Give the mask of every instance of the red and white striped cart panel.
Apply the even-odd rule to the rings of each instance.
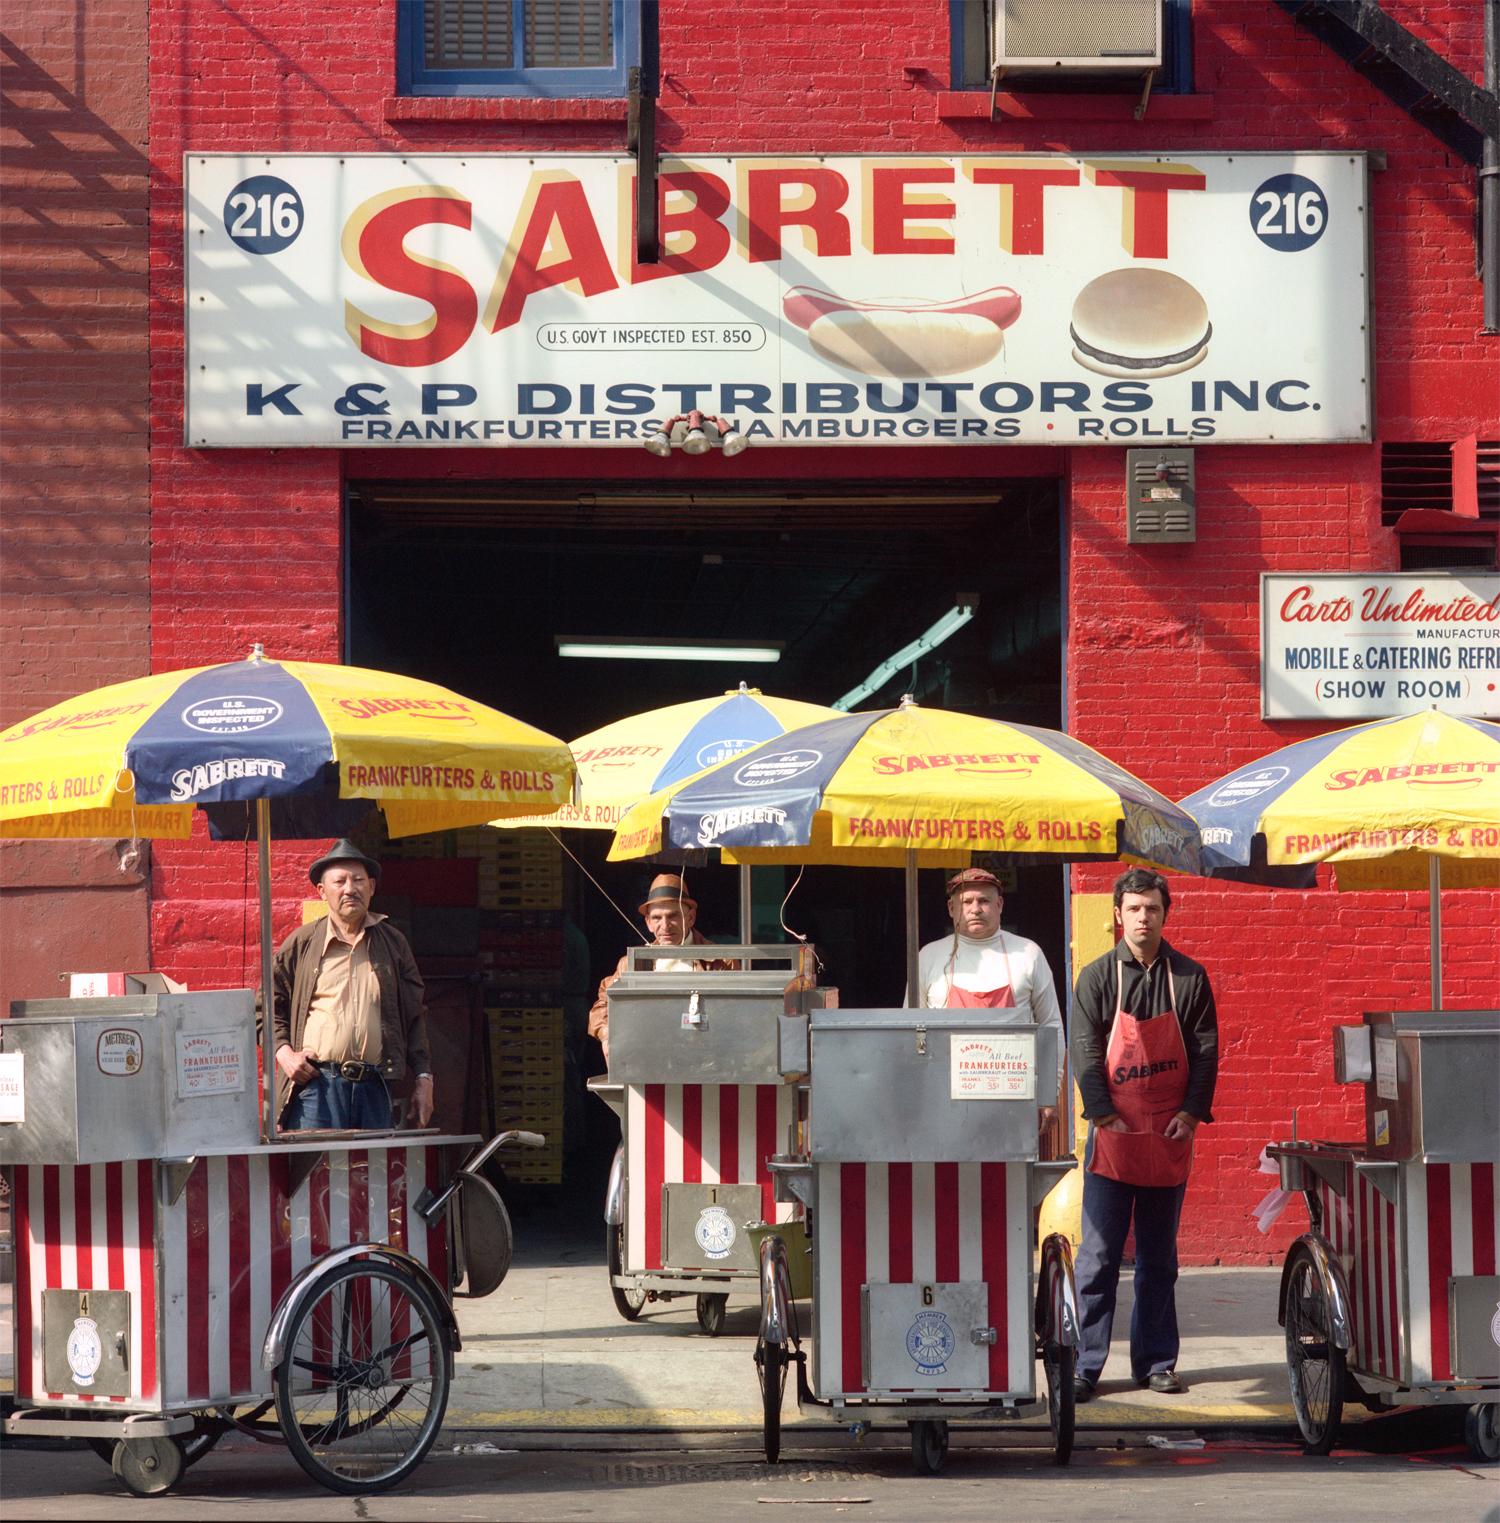
[[[1385,1198],[1351,1156],[1342,1163],[1342,1179],[1336,1187],[1320,1174],[1314,1187],[1323,1214],[1323,1231],[1346,1275],[1351,1300],[1352,1338],[1351,1362],[1354,1368],[1409,1387],[1454,1379],[1450,1318],[1449,1279],[1496,1273],[1500,1255],[1500,1170],[1492,1163],[1401,1163],[1395,1203]]]
[[[261,1368],[261,1348],[273,1310],[295,1276],[326,1251],[358,1243],[383,1243],[403,1249],[429,1268],[441,1286],[448,1287],[449,1246],[446,1220],[430,1229],[412,1207],[425,1188],[438,1186],[443,1146],[376,1139],[357,1146],[331,1142],[304,1183],[288,1196],[289,1152],[271,1147],[198,1159],[176,1201],[168,1201],[168,1169],[150,1161],[71,1166],[25,1165],[15,1167],[16,1395],[19,1404],[101,1404],[151,1412],[265,1399],[271,1395],[271,1373]],[[123,1290],[130,1294],[130,1395],[109,1398],[43,1389],[43,1290]]]
[[[663,1252],[663,1189],[668,1184],[760,1184],[764,1222],[791,1221],[798,1208],[775,1201],[767,1159],[787,1149],[794,1117],[795,1089],[787,1084],[659,1084],[625,1085],[625,1114],[627,1201],[624,1270],[627,1274],[707,1266],[666,1265]]]
[[[1029,1399],[1034,1395],[1035,1351],[1032,1329],[1030,1166],[1027,1162],[839,1163],[815,1165],[814,1389],[823,1399],[970,1395]],[[878,1355],[865,1335],[866,1286],[948,1284],[982,1282],[986,1306],[979,1309],[997,1338],[988,1348],[985,1387],[955,1386],[942,1361],[906,1359],[911,1383],[876,1389],[867,1384],[865,1354]],[[881,1336],[872,1323],[869,1340]]]

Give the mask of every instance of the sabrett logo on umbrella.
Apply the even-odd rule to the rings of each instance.
[[[143,712],[148,708],[148,704],[138,703],[115,707],[82,711],[57,715],[49,719],[36,721],[13,731],[4,737],[6,742],[11,742],[39,733],[61,728],[76,729],[100,727],[120,717]]]
[[[473,720],[470,705],[459,700],[420,698],[340,698],[337,704],[345,713],[355,718],[372,718],[378,715],[409,711],[418,711],[444,718]]]
[[[283,779],[287,765],[282,761],[269,758],[248,758],[227,758],[178,770],[173,774],[170,798],[173,802],[183,802],[227,781],[260,778]]]
[[[1006,754],[912,754],[879,756],[874,759],[875,772],[884,775],[900,775],[911,771],[952,767],[964,770],[987,770],[1007,764],[1006,771],[1029,773],[1029,767],[1041,764],[1041,755],[1032,753],[1010,753]],[[1017,768],[1018,763],[1027,765]]]
[[[1423,763],[1385,767],[1360,768],[1336,771],[1324,786],[1326,791],[1338,791],[1391,781],[1405,781],[1430,785],[1471,787],[1478,785],[1482,774],[1500,773],[1500,761],[1452,761],[1441,763]]]

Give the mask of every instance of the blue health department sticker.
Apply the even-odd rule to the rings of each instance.
[[[721,1260],[727,1257],[732,1250],[737,1238],[736,1228],[728,1213],[722,1206],[710,1205],[701,1212],[694,1230],[695,1239],[708,1258],[714,1260]]]
[[[948,1317],[941,1312],[925,1311],[918,1313],[906,1336],[906,1349],[919,1375],[934,1376],[946,1373],[948,1359],[952,1357],[956,1346],[956,1338]]]
[[[66,1342],[66,1358],[75,1383],[80,1386],[91,1386],[102,1361],[102,1345],[97,1324],[91,1317],[77,1317]]]

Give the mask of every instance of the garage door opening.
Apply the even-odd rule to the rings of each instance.
[[[350,485],[347,523],[346,660],[432,679],[569,739],[629,714],[748,685],[781,696],[829,705],[935,622],[961,595],[978,598],[976,617],[858,706],[888,709],[906,692],[927,705],[1052,728],[1062,724],[1062,529],[1056,481],[743,485],[696,494],[600,484],[373,482]],[[617,907],[639,926],[634,909],[654,869],[648,864],[607,864],[608,833],[473,832],[395,844],[378,906],[409,927],[429,988],[441,1121],[476,1129],[526,1113],[561,1140],[549,1154],[512,1171],[592,1228],[617,1131],[613,1117],[581,1087],[604,1064],[583,1026],[596,987],[633,936]],[[785,924],[812,939],[845,1006],[899,1005],[904,981],[901,876],[892,870],[809,868],[785,905]],[[781,660],[769,665],[561,659],[555,645],[560,635],[781,643]],[[1043,945],[1060,983],[1066,971],[1062,868],[1000,869],[1008,884],[1004,926]],[[701,930],[716,940],[734,940],[738,917],[738,871],[713,863],[687,869]],[[782,941],[782,904],[796,873],[757,868],[753,883],[756,937]],[[938,873],[922,873],[922,939],[948,929]]]

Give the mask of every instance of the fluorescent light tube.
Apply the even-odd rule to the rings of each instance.
[[[693,642],[609,640],[593,640],[559,637],[556,642],[557,654],[565,658],[716,662],[775,663],[781,659],[781,646],[774,644],[710,644]]]

